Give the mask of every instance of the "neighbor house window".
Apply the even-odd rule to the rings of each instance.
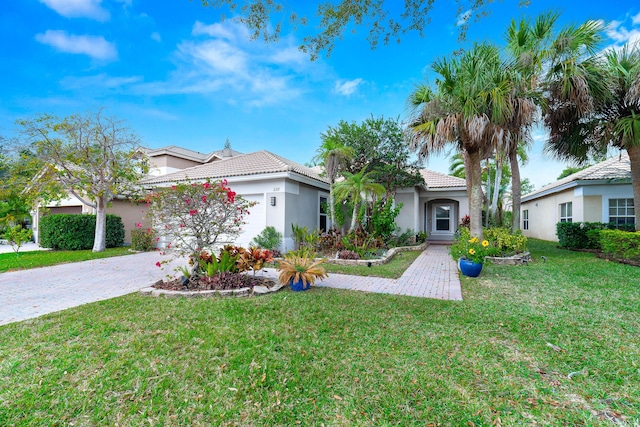
[[[630,198],[623,198],[619,199],[609,199],[609,222],[615,224],[619,228],[625,228],[626,225],[631,224],[635,224],[635,216],[634,199]]]
[[[328,217],[327,212],[328,208],[327,199],[326,197],[320,197],[319,210],[319,229],[324,232],[328,231]]]
[[[572,202],[568,202],[566,203],[560,204],[560,222],[572,222]]]
[[[523,210],[523,228],[524,230],[528,230],[529,228],[529,211],[527,210]]]

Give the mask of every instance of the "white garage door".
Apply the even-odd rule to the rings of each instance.
[[[252,239],[263,231],[266,226],[266,220],[265,207],[264,194],[256,194],[252,195],[242,195],[243,198],[252,202],[257,202],[256,205],[249,209],[250,214],[245,216],[245,220],[247,223],[243,228],[243,233],[238,238],[236,244],[240,246],[246,247],[250,246]]]

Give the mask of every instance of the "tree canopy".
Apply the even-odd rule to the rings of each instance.
[[[105,116],[101,111],[84,114],[77,114],[63,118],[45,114],[19,121],[29,150],[33,155],[34,161],[43,166],[31,182],[29,188],[34,196],[43,196],[47,199],[59,199],[71,195],[96,211],[96,231],[93,250],[97,252],[105,250],[106,216],[106,207],[117,195],[132,196],[138,191],[137,183],[146,171],[147,166],[140,148],[140,139],[120,119]]]
[[[436,3],[441,3],[434,0],[419,0],[405,1],[401,8],[396,1],[387,0],[335,0],[318,3],[314,14],[319,20],[316,26],[317,30],[304,38],[299,48],[314,60],[324,51],[329,56],[337,40],[341,40],[347,31],[356,32],[358,28],[368,29],[367,39],[373,50],[381,43],[399,42],[404,34],[415,32],[424,37],[426,27],[431,23],[431,14]],[[263,39],[266,43],[278,40],[284,27],[288,26],[295,30],[300,26],[306,26],[310,20],[304,7],[308,7],[306,2],[297,3],[275,0],[201,0],[204,6],[228,10],[234,19],[246,25],[251,33],[252,39]],[[458,17],[459,38],[464,39],[470,22],[476,21],[489,13],[489,7],[495,0],[455,0],[455,13]],[[519,0],[519,5],[527,5],[530,0]]]

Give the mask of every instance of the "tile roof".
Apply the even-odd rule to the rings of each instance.
[[[461,187],[466,189],[466,183],[465,179],[460,178],[429,170],[423,168],[420,172],[422,176],[425,181],[427,189],[446,188],[456,188]]]
[[[203,153],[173,145],[171,146],[167,146],[155,149],[145,149],[146,154],[151,157],[165,154],[188,159],[204,163],[208,162],[215,156],[220,157],[224,157],[224,148],[219,150],[213,151],[210,153]],[[231,156],[237,156],[243,154],[243,153],[231,149]]]
[[[543,187],[523,196],[523,201],[533,199],[553,192],[562,190],[572,183],[580,181],[623,180],[631,180],[631,174],[630,161],[626,150],[619,154],[595,165],[589,167]]]
[[[140,183],[145,184],[154,184],[170,182],[183,181],[188,179],[195,180],[210,178],[215,179],[220,179],[241,176],[245,176],[274,173],[291,172],[317,180],[323,183],[328,183],[325,177],[321,177],[317,171],[267,151],[264,150],[222,159],[214,162],[196,166],[172,173],[154,177],[147,178]]]

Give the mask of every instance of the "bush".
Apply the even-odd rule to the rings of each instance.
[[[135,228],[137,229],[131,230],[131,249],[137,251],[150,251],[154,249],[155,243],[155,235],[151,228],[144,229],[140,228]]]
[[[599,233],[603,253],[610,255],[616,258],[620,258],[638,261],[640,260],[640,232],[630,232],[618,230],[601,230]]]
[[[64,214],[56,214],[42,217],[40,221],[40,231],[39,238],[41,247],[51,248],[55,250],[86,250],[92,248],[94,243],[96,215]],[[115,247],[122,246],[124,242],[124,224],[119,216],[107,214],[106,219],[106,247]]]
[[[261,248],[270,250],[277,249],[280,247],[282,240],[282,234],[276,230],[274,226],[267,226],[258,236],[254,237],[253,242],[256,246]]]
[[[510,256],[517,253],[521,253],[527,251],[527,237],[522,235],[521,231],[513,232],[507,228],[494,227],[483,230],[483,234],[484,238],[490,241],[497,250],[499,256]]]
[[[374,237],[380,237],[385,244],[388,244],[394,236],[396,229],[395,220],[399,214],[402,207],[402,203],[397,204],[395,207],[392,199],[388,199],[384,200],[380,199],[374,205],[372,213],[369,219],[369,228]]]
[[[614,223],[585,222],[575,223],[562,222],[556,224],[558,240],[560,246],[568,249],[601,249],[600,236],[600,230],[615,230],[621,227],[627,231],[634,231],[636,227],[632,224],[622,225],[620,226]]]
[[[340,250],[338,254],[338,259],[351,260],[356,260],[360,259],[360,256],[356,252],[349,250]]]

